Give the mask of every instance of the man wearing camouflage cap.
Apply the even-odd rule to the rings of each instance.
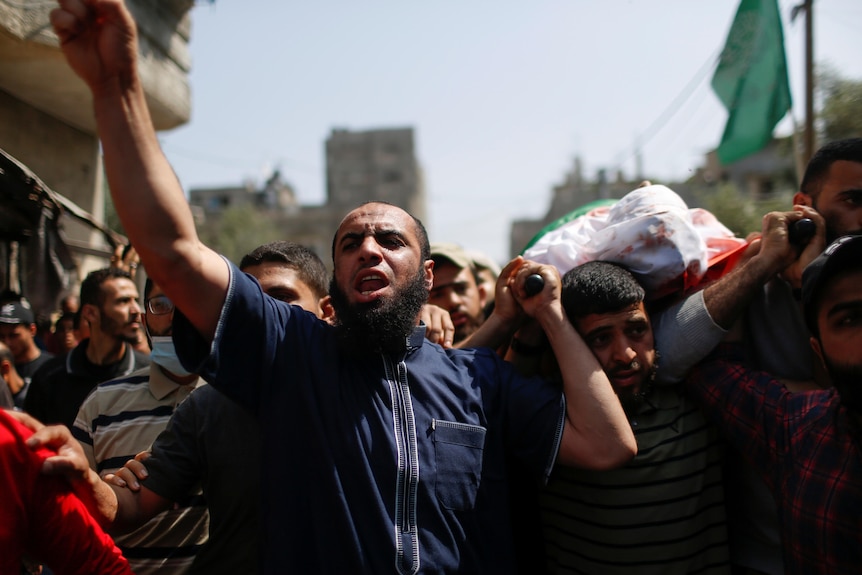
[[[486,288],[481,283],[474,266],[473,259],[459,245],[448,243],[433,243],[431,247],[431,258],[434,262],[434,282],[427,302],[449,311],[455,330],[455,334],[453,344],[457,344],[476,331],[485,319],[484,309],[487,298]]]

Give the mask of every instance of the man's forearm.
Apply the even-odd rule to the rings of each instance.
[[[723,329],[730,329],[735,321],[739,318],[752,300],[756,292],[777,274],[780,269],[775,263],[758,256],[754,256],[733,270],[725,276],[706,287],[703,294],[704,301],[707,311],[714,322]]]
[[[607,469],[619,466],[630,460],[637,453],[637,444],[628,420],[608,379],[595,357],[569,322],[562,316],[554,321],[540,321],[557,358],[563,380],[566,403],[567,419],[558,461],[563,464],[596,469]]]
[[[96,472],[90,469],[82,479],[71,481],[74,492],[103,529],[109,530],[116,520],[118,508],[118,499],[112,488],[100,478]]]
[[[95,108],[98,130],[104,152],[104,165],[115,207],[127,234],[151,277],[162,287],[169,286],[181,254],[188,255],[196,249],[197,237],[192,216],[181,187],[171,167],[161,150],[153,127],[143,90],[138,82],[124,89],[118,86],[114,91],[95,96]]]
[[[228,282],[228,269],[219,256],[201,244],[198,238],[191,212],[181,187],[157,140],[142,87],[137,80],[126,86],[117,85],[94,96],[98,132],[103,146],[105,168],[117,212],[150,277],[171,297],[203,335],[212,337]]]
[[[127,533],[137,528],[160,512],[168,507],[170,502],[152,494],[148,499],[149,506],[142,501],[141,491],[135,492],[125,487],[120,487],[109,483],[101,479],[97,473],[91,469],[88,473],[86,478],[72,482],[75,493],[104,530],[114,535]]]
[[[713,321],[705,304],[703,289],[666,308],[652,314],[652,320],[656,349],[660,355],[656,381],[660,384],[675,384],[682,381],[690,368],[704,357],[719,343],[723,340],[727,332]]]

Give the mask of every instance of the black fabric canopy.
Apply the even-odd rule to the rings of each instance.
[[[63,196],[47,187],[31,170],[0,148],[0,259],[0,290],[10,289],[10,269],[14,261],[17,265],[21,292],[31,303],[36,312],[49,313],[56,309],[58,297],[72,289],[77,281],[77,265],[61,231],[64,218],[70,216],[101,232],[112,247],[125,243],[125,238],[109,229],[88,213]],[[17,251],[13,246],[16,241],[18,245]]]

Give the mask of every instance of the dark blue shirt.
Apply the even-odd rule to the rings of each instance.
[[[407,351],[399,357],[378,354],[363,356],[343,352],[334,328],[309,313],[265,296],[256,281],[231,266],[231,284],[211,349],[180,314],[175,315],[174,337],[180,358],[209,382],[257,414],[264,438],[263,486],[264,572],[278,573],[506,573],[514,571],[506,462],[511,457],[545,479],[552,468],[562,433],[565,410],[563,397],[558,388],[537,378],[523,378],[489,349],[447,350],[426,341],[421,327],[409,338]]]

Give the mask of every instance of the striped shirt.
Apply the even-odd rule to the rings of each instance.
[[[723,446],[717,431],[707,423],[698,408],[683,395],[678,386],[657,386],[635,415],[629,414],[639,447],[638,455],[624,467],[608,471],[597,471],[557,467],[540,497],[543,527],[549,571],[553,573],[624,574],[722,574],[730,572],[728,556],[722,473]]]
[[[92,468],[102,475],[120,468],[138,453],[149,449],[153,441],[166,426],[175,408],[196,387],[205,383],[200,379],[188,385],[179,385],[167,378],[159,367],[153,364],[126,377],[99,384],[82,404],[72,429],[73,434],[82,445]],[[137,575],[156,574],[165,575],[186,573],[198,549],[206,542],[208,535],[208,511],[198,489],[197,496],[175,505],[128,534],[115,537],[115,541],[131,564],[133,570]]]

